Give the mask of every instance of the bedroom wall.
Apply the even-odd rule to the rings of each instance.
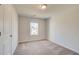
[[[37,40],[41,40],[46,39],[46,29],[45,20],[41,19],[36,19],[30,18],[23,16],[19,16],[19,42],[24,42]],[[30,22],[38,22],[39,26],[39,29],[38,32],[39,30],[38,35],[34,36],[31,36],[30,33]]]
[[[62,12],[61,13],[52,15],[51,19],[49,19],[49,27],[48,25],[49,29],[48,31],[49,35],[48,36],[49,40],[55,43],[65,47],[74,51],[78,53],[79,53],[79,46],[78,48],[79,42],[79,8],[78,7],[74,7],[70,9]]]

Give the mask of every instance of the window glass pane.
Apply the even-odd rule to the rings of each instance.
[[[31,22],[30,25],[30,34],[33,35],[38,35],[38,23]]]

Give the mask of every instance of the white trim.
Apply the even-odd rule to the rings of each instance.
[[[63,44],[53,40],[53,42],[51,39],[50,41],[55,43],[61,46],[70,50],[79,54],[79,50],[78,52],[76,49],[73,49]]]

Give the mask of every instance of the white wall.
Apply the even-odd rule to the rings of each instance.
[[[49,24],[48,29],[49,27],[48,33],[49,31],[49,37],[48,35],[49,40],[58,44],[65,47],[70,49],[78,53],[79,53],[79,45],[78,47],[79,43],[79,8],[75,7],[72,8],[68,10],[68,9],[65,11],[63,11],[58,14],[54,14],[54,16],[52,13],[52,16],[50,20],[49,19]]]
[[[41,40],[46,39],[46,27],[45,20],[41,19],[36,19],[30,18],[23,16],[19,16],[19,42],[24,42],[36,40]],[[38,35],[34,36],[31,36],[30,33],[30,22],[38,22],[39,26],[39,29],[38,32],[39,30]]]

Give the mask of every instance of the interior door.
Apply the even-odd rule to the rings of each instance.
[[[11,12],[12,18],[12,54],[13,54],[16,48],[18,40],[18,24],[17,15],[15,10],[12,5],[12,14]]]
[[[5,8],[4,14],[5,12],[4,19],[4,54],[6,55],[7,53],[7,55],[12,53],[11,48],[12,50],[12,43],[11,45],[12,41],[12,34],[11,30],[12,32],[11,26],[12,28],[12,24],[10,23],[12,23],[11,16],[11,10],[10,5],[5,5],[4,9]]]
[[[3,53],[3,5],[0,5],[0,55],[4,54]]]

